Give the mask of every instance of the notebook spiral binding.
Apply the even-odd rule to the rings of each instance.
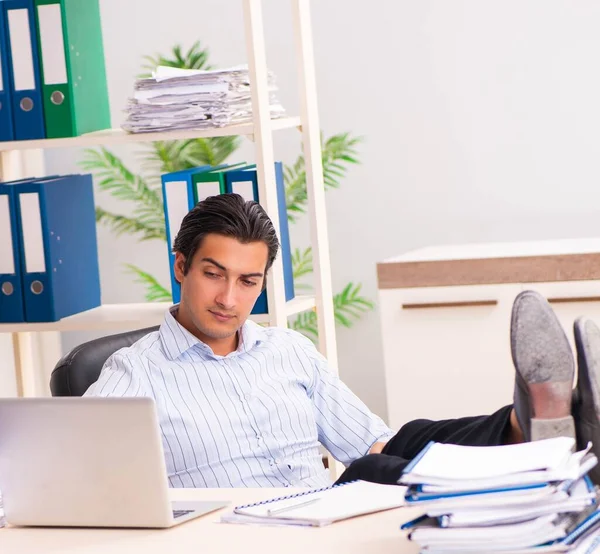
[[[244,509],[277,502],[283,500],[291,499],[308,495],[322,492],[347,485],[356,482],[356,480],[348,481],[349,482],[342,483],[320,488],[321,489],[313,489],[294,494],[270,499],[250,504],[239,506],[235,509]]]

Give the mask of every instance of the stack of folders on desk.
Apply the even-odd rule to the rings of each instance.
[[[0,141],[70,137],[110,127],[110,118],[104,59],[102,32],[98,0],[0,0]]]
[[[181,129],[202,129],[252,121],[252,106],[249,76],[247,66],[242,66],[219,70],[193,70],[159,66],[153,73],[152,77],[140,79],[135,83],[133,96],[129,101],[126,109],[127,119],[123,126],[126,131],[135,133]],[[270,116],[276,118],[284,116],[285,112],[276,95],[277,88],[273,74],[268,74]]]
[[[275,498],[260,502],[236,507],[233,512],[223,515],[221,521],[226,523],[313,526],[324,526],[339,521],[358,516],[396,508],[403,505],[405,488],[394,485],[386,485],[362,481],[354,481],[346,483],[303,492],[287,496]]]
[[[407,467],[399,482],[407,486],[406,504],[423,509],[424,515],[403,525],[409,532],[409,538],[419,544],[423,553],[434,554],[465,552],[555,552],[574,551],[595,540],[600,524],[600,513],[597,491],[586,474],[599,462],[588,449],[573,453],[575,441],[567,436],[528,443],[491,447],[471,447],[432,443]]]
[[[88,174],[26,179],[0,184],[0,323],[39,322],[52,322],[100,305],[100,287],[92,177]]]
[[[174,304],[180,302],[180,287],[175,278],[174,267],[175,256],[172,250],[173,244],[185,215],[199,202],[210,196],[236,192],[246,200],[252,200],[260,203],[256,166],[240,163],[235,165],[203,166],[162,175],[163,199],[165,217],[172,296]],[[283,265],[286,302],[295,298],[289,229],[287,216],[283,168],[282,162],[275,162],[275,171],[278,205],[280,252]],[[254,306],[252,314],[268,314],[268,304],[265,290],[261,294]]]

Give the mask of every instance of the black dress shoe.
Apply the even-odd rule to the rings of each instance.
[[[517,296],[513,305],[511,321],[511,352],[516,371],[514,397],[514,407],[518,421],[524,436],[527,441],[564,436],[575,438],[575,430],[573,418],[571,414],[571,403],[574,373],[574,363],[573,354],[565,332],[548,302],[543,296],[534,291],[524,291]]]
[[[600,330],[595,323],[586,318],[578,318],[574,323],[574,334],[577,353],[578,367],[578,376],[573,405],[573,413],[575,420],[578,450],[586,448],[588,443],[592,441],[592,451],[600,460],[600,425],[599,421],[600,413]],[[597,466],[590,471],[590,477],[595,484],[600,484],[600,467]]]

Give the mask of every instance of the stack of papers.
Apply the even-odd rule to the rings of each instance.
[[[135,133],[181,129],[199,129],[224,126],[252,121],[252,107],[249,77],[247,66],[240,66],[219,70],[191,70],[160,66],[153,72],[152,77],[136,80],[133,97],[129,99],[126,109],[127,118],[122,126],[126,131]],[[269,72],[268,82],[271,118],[278,118],[286,115],[276,95],[277,88],[273,74]]]
[[[598,493],[587,474],[599,461],[588,449],[574,453],[575,441],[567,436],[542,441],[495,447],[471,447],[432,443],[407,467],[399,482],[407,486],[406,505],[422,507],[424,514],[417,519],[404,524],[401,528],[409,530],[409,539],[419,543],[423,552],[439,554],[454,552],[562,552],[580,548],[584,541],[588,543],[600,527],[600,509],[598,505]]]
[[[345,519],[399,507],[403,505],[406,488],[394,485],[386,485],[362,481],[355,481],[347,483],[308,491],[284,497],[275,498],[249,505],[237,506],[233,512],[223,515],[221,521],[227,523],[235,523],[279,525],[324,526]]]

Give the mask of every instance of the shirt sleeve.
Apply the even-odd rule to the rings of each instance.
[[[394,436],[395,432],[386,425],[381,418],[371,412],[367,407],[330,369],[327,361],[316,349],[312,343],[306,339],[310,346],[304,345],[307,353],[314,361],[314,380],[313,385],[308,392],[312,400],[314,413],[318,429],[319,440],[336,459],[347,466],[353,461],[367,454],[375,442],[386,442]]]
[[[105,363],[102,369],[98,380],[90,386],[84,394],[84,396],[117,397],[125,397],[148,396],[146,389],[139,374],[139,367],[137,371],[129,355],[116,351]]]

